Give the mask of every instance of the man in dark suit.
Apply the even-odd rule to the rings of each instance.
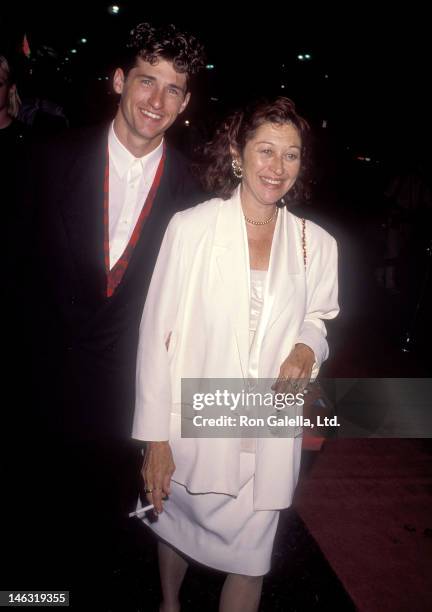
[[[190,78],[204,66],[203,49],[194,37],[178,31],[174,26],[157,29],[142,23],[133,31],[124,62],[114,71],[113,88],[121,96],[117,113],[110,127],[80,130],[41,148],[33,161],[25,189],[27,230],[26,288],[20,302],[28,309],[32,357],[32,383],[25,417],[30,469],[25,495],[32,501],[40,532],[39,544],[48,542],[51,572],[55,565],[63,585],[68,586],[69,568],[64,550],[74,566],[88,560],[87,578],[101,560],[112,556],[119,533],[120,518],[132,509],[138,495],[140,453],[130,440],[134,399],[136,354],[140,319],[151,274],[166,225],[175,211],[196,204],[201,198],[183,157],[164,142],[164,134],[190,102]]]

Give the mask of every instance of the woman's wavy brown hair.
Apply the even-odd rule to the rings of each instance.
[[[266,122],[279,125],[290,124],[296,127],[300,135],[302,144],[301,157],[301,169],[296,182],[283,199],[281,206],[288,201],[302,200],[304,191],[303,180],[308,163],[308,148],[309,123],[296,112],[294,101],[284,97],[278,97],[272,100],[261,99],[248,106],[245,110],[235,112],[224,121],[216,131],[214,138],[204,146],[201,154],[200,171],[201,180],[206,190],[223,199],[228,199],[241,181],[233,175],[231,163],[232,161],[231,146],[242,154],[247,143],[254,135],[257,129]]]

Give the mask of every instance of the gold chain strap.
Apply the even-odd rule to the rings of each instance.
[[[302,242],[303,258],[304,266],[306,269],[307,263],[307,256],[306,235],[306,221],[303,217],[301,220],[302,224]]]

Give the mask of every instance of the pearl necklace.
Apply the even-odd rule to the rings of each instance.
[[[278,213],[278,208],[276,208],[274,212],[267,220],[263,221],[257,221],[249,218],[244,214],[245,221],[253,225],[258,226],[262,226],[267,224],[274,220]]]

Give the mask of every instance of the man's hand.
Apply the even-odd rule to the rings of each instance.
[[[175,470],[175,466],[168,441],[157,442],[153,441],[148,443],[141,473],[144,480],[145,490],[149,502],[154,505],[156,513],[160,514],[163,510],[162,499],[170,494],[170,490],[171,478]]]
[[[290,393],[303,393],[310,379],[315,358],[313,350],[307,345],[299,343],[293,349],[285,361],[281,365],[278,378],[272,388],[276,393],[281,393],[285,394]]]

